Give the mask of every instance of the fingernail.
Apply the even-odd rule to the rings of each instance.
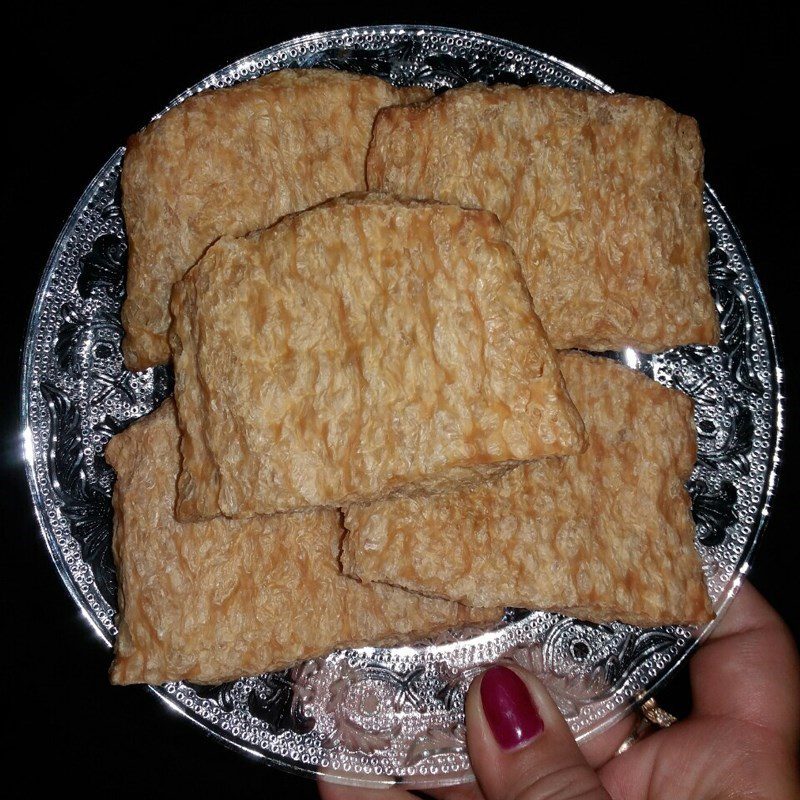
[[[515,672],[503,666],[493,666],[485,673],[481,682],[480,693],[483,710],[496,743],[504,750],[512,750],[530,742],[544,730],[544,724],[525,684]]]

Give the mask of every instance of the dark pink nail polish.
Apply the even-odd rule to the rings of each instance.
[[[503,666],[494,666],[485,673],[481,681],[480,694],[484,713],[497,744],[504,750],[511,750],[529,742],[543,731],[544,724],[525,684],[515,672]]]

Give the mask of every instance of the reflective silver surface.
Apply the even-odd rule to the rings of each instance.
[[[676,627],[642,630],[619,624],[594,625],[553,614],[508,611],[505,624],[494,632],[397,648],[342,651],[287,671],[208,688],[179,683],[152,689],[164,700],[231,746],[250,751],[272,765],[351,783],[372,784],[406,781],[416,786],[442,785],[470,779],[464,741],[463,698],[470,679],[488,662],[504,656],[540,673],[580,740],[612,724],[646,696],[709,633]],[[112,473],[101,456],[108,438],[154,407],[171,392],[171,374],[163,367],[132,375],[121,366],[119,310],[124,287],[126,242],[117,191],[123,149],[118,149],[86,189],[54,247],[36,297],[26,342],[22,397],[23,433],[29,483],[41,530],[59,574],[90,624],[110,646],[114,636],[115,576],[110,550]],[[757,279],[740,237],[713,191],[707,187],[704,209],[713,235],[708,272],[723,324],[720,347],[686,347],[653,356],[627,351],[617,357],[667,385],[683,389],[695,398],[699,461],[689,484],[697,527],[697,543],[715,610],[723,610],[737,586],[768,513],[778,466],[781,431],[781,377],[769,317]],[[401,85],[421,84],[438,90],[471,81],[533,83],[612,91],[605,84],[556,58],[492,37],[452,29],[380,26],[316,34],[271,47],[213,74],[174,100],[287,67],[332,67],[378,75]]]

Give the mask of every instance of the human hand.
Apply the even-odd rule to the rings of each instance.
[[[467,745],[477,784],[428,790],[426,795],[439,800],[707,800],[718,798],[796,800],[800,797],[797,754],[800,735],[800,667],[792,636],[778,615],[750,584],[745,583],[711,636],[690,661],[693,707],[689,717],[638,741],[622,755],[614,755],[636,722],[627,718],[578,748],[566,723],[540,681],[521,668],[493,667],[472,682],[466,700]],[[351,788],[320,782],[321,800],[410,800],[418,795],[397,787],[385,790]]]

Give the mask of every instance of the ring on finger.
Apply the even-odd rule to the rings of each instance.
[[[636,709],[639,717],[632,731],[616,750],[615,755],[622,755],[635,743],[656,729],[666,728],[678,721],[676,717],[658,705],[652,696]]]

